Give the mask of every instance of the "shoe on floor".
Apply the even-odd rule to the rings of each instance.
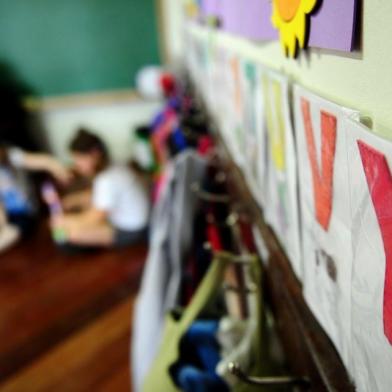
[[[3,252],[9,248],[17,242],[20,237],[20,233],[17,227],[13,225],[7,224],[0,226],[0,253]]]

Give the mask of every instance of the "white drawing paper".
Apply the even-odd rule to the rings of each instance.
[[[292,121],[290,116],[289,83],[286,77],[280,74],[261,67],[261,79],[264,107],[264,134],[265,140],[264,145],[267,149],[266,166],[263,171],[264,182],[266,183],[266,201],[264,211],[266,221],[271,225],[278,237],[292,265],[294,271],[298,278],[302,278],[302,261],[300,243],[300,237],[297,184],[297,169]]]
[[[302,230],[302,250],[304,266],[303,284],[305,300],[333,342],[341,356],[344,363],[348,366],[351,352],[351,283],[352,275],[351,220],[349,190],[349,179],[347,163],[347,148],[344,124],[345,118],[358,116],[355,112],[339,106],[313,94],[296,85],[294,89],[294,108],[299,176],[301,222]],[[313,135],[313,144],[315,155],[314,167],[316,173],[312,172],[309,135]],[[315,193],[316,174],[320,182],[318,189],[322,191],[317,199]],[[335,140],[334,146],[328,145],[327,140]],[[307,117],[310,133],[306,134]],[[328,162],[333,165],[332,170],[328,171]],[[318,209],[316,199],[320,205]],[[327,185],[330,177],[330,186]]]
[[[243,147],[244,149],[242,153],[244,157],[243,165],[243,169],[249,188],[252,193],[254,198],[261,206],[265,206],[266,194],[265,174],[266,164],[265,129],[264,123],[265,115],[263,101],[260,67],[248,60],[243,60],[241,64],[241,74],[242,110]]]
[[[352,353],[349,363],[349,369],[355,381],[358,391],[389,391],[392,386],[392,342],[387,339],[384,328],[383,312],[386,269],[386,255],[383,238],[370,191],[358,143],[362,143],[385,156],[389,169],[392,170],[392,142],[387,141],[373,134],[366,128],[357,122],[350,120],[345,120],[345,126],[347,135],[350,195],[352,215],[352,247],[353,253],[352,294]],[[383,208],[383,218],[392,223],[392,199],[388,200],[390,208]],[[374,170],[378,170],[377,166],[373,166]],[[385,188],[385,196],[389,192]]]

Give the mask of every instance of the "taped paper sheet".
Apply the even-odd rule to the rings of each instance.
[[[260,68],[255,64],[250,61],[243,60],[241,70],[241,88],[243,100],[242,124],[244,143],[244,149],[242,152],[244,158],[243,167],[244,173],[249,187],[255,199],[261,206],[265,206],[266,194],[266,188],[265,177],[267,164],[266,160],[265,131],[264,123],[265,115],[262,91]]]
[[[302,246],[304,269],[303,281],[305,298],[309,306],[335,345],[347,367],[350,362],[351,332],[351,305],[352,255],[351,220],[349,190],[349,179],[347,163],[347,150],[344,123],[348,117],[357,117],[357,113],[339,106],[308,92],[297,85],[294,88],[294,107],[301,206]]]
[[[302,278],[302,262],[300,242],[297,183],[297,168],[293,130],[290,114],[289,89],[288,79],[282,75],[261,67],[261,77],[265,115],[264,124],[268,141],[268,156],[266,172],[267,192],[266,207],[264,211],[266,220],[273,228],[285,250],[287,255],[298,278]]]
[[[227,93],[225,99],[224,107],[226,108],[224,112],[219,113],[222,125],[222,131],[225,136],[225,140],[230,150],[233,159],[237,165],[243,169],[245,164],[244,154],[245,144],[242,113],[243,113],[243,99],[241,85],[241,63],[237,55],[228,52],[225,72],[226,72]]]
[[[347,135],[351,206],[353,220],[352,224],[353,264],[352,289],[352,353],[349,369],[354,378],[358,391],[389,391],[392,387],[392,201],[392,143],[374,135],[362,125],[350,120],[344,120]]]

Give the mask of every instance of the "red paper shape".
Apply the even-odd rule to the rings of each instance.
[[[234,79],[234,99],[235,109],[238,115],[240,115],[242,111],[242,103],[241,92],[240,71],[240,64],[238,58],[232,58],[230,62],[232,74]]]
[[[384,290],[383,312],[384,330],[385,335],[392,346],[392,176],[385,155],[361,141],[357,141],[369,189],[382,235],[386,260],[386,266]]]
[[[316,219],[324,230],[328,231],[330,221],[332,213],[333,191],[333,175],[336,146],[337,121],[336,116],[321,110],[321,172],[318,163],[310,110],[310,102],[306,99],[301,97],[301,107],[303,116],[307,145],[308,154],[310,162],[313,181],[313,191],[314,195]]]

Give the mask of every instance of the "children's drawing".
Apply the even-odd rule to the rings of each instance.
[[[294,110],[299,180],[302,239],[302,249],[304,268],[304,293],[306,301],[333,342],[346,365],[349,365],[351,341],[351,276],[353,258],[352,253],[351,222],[346,138],[344,127],[344,120],[349,117],[356,117],[357,113],[337,105],[313,94],[296,85],[294,89]]]
[[[300,250],[300,244],[298,210],[297,179],[297,169],[293,131],[290,113],[289,90],[288,80],[284,76],[261,67],[261,79],[265,112],[264,124],[265,133],[268,137],[268,155],[269,161],[267,167],[268,172],[264,176],[267,184],[266,207],[264,211],[266,220],[273,227],[281,242],[292,264],[294,270],[298,277],[302,277],[302,262]]]
[[[350,190],[352,217],[352,243],[353,255],[352,292],[352,354],[349,368],[359,391],[380,391],[389,390],[392,383],[392,241],[392,179],[391,175],[392,159],[392,143],[377,136],[357,122],[348,119],[345,123],[347,135]]]

